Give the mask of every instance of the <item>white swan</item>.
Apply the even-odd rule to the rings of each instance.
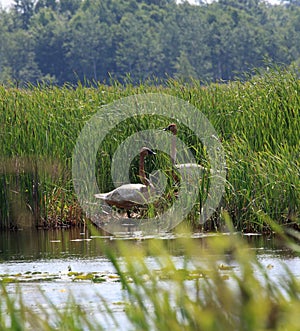
[[[184,177],[185,178],[191,173],[195,174],[195,171],[199,171],[204,172],[202,171],[207,171],[207,169],[201,165],[195,163],[191,163],[177,164],[176,161],[176,143],[177,129],[177,125],[174,123],[172,123],[162,130],[165,131],[169,131],[173,134],[171,144],[171,155],[172,163],[175,168],[179,170],[183,169],[182,173],[185,174]],[[178,181],[178,177],[174,172],[173,174],[173,178],[174,178],[177,183]]]
[[[104,201],[108,204],[108,205],[123,209],[127,209],[127,214],[129,218],[130,216],[129,209],[133,207],[140,206],[147,204],[150,198],[155,196],[156,191],[153,185],[146,177],[144,167],[144,159],[146,155],[153,155],[157,154],[147,147],[143,147],[140,151],[139,174],[140,179],[143,184],[125,184],[107,193],[103,193],[95,194],[95,197]]]

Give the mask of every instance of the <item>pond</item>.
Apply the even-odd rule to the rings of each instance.
[[[117,251],[116,243],[120,240],[129,240],[134,250],[147,244],[147,240],[126,235],[122,238],[112,237],[93,227],[49,230],[45,231],[28,229],[14,232],[0,232],[0,278],[9,280],[7,284],[7,290],[10,295],[15,295],[16,291],[20,289],[24,300],[33,311],[48,306],[47,297],[58,307],[63,307],[71,294],[81,307],[104,325],[110,330],[113,322],[106,320],[105,311],[106,311],[105,302],[112,309],[114,316],[126,331],[128,326],[124,309],[124,298],[125,294],[122,289],[121,284],[112,264],[106,257],[104,252],[106,248]],[[300,258],[288,249],[281,246],[280,241],[274,237],[269,237],[254,235],[243,236],[248,243],[250,250],[255,250],[257,256],[263,265],[270,269],[269,274],[272,279],[276,280],[285,274],[284,264],[288,267],[296,277],[300,277]],[[172,257],[178,267],[182,267],[184,259],[184,248],[176,238],[169,234],[161,237],[167,250]],[[201,261],[202,251],[205,258],[209,255],[206,243],[213,234],[195,234],[190,238],[199,244],[199,258]],[[150,268],[156,268],[154,257],[148,256],[145,261]],[[16,284],[13,279],[18,280]]]

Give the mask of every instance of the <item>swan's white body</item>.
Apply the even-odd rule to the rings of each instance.
[[[194,163],[187,163],[183,164],[175,164],[175,166],[174,164],[175,168],[179,169],[177,170],[184,169],[196,168],[200,170],[200,169],[204,170],[206,169],[202,166],[198,164]]]
[[[150,198],[155,196],[156,192],[154,187],[145,176],[144,165],[144,156],[151,154],[157,154],[147,147],[143,147],[140,152],[140,156],[139,175],[141,180],[143,184],[125,184],[107,193],[103,193],[95,194],[95,197],[104,201],[109,205],[112,206],[123,209],[129,209],[136,206],[141,206],[146,204],[150,202]]]
[[[156,190],[152,185],[147,186],[143,184],[126,184],[117,188],[110,192],[106,193],[95,194],[95,197],[100,199],[104,201],[108,204],[114,206],[118,208],[129,209],[135,206],[144,205],[148,203],[151,197],[155,196]]]

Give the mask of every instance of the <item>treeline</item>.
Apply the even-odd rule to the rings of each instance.
[[[28,82],[49,81],[55,84],[62,85],[66,82],[74,83],[94,80],[108,83],[112,80],[124,81],[129,80],[134,83],[155,79],[161,81],[168,77],[186,80],[192,77],[204,81],[230,80],[236,77],[240,78],[253,68],[267,67],[271,62],[289,66],[300,64],[300,1],[285,1],[281,6],[274,6],[258,0],[222,0],[208,4],[199,0],[198,6],[187,3],[177,4],[175,0],[15,0],[13,5],[9,10],[0,9],[0,83],[7,84],[11,82],[21,86]]]

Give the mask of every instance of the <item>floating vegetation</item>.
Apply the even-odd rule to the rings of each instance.
[[[47,272],[24,272],[26,273],[14,274],[11,275],[7,274],[0,275],[0,282],[5,283],[29,283],[38,282],[61,281],[69,282],[78,281],[92,281],[95,283],[99,283],[108,281],[109,282],[114,282],[119,280],[119,276],[116,274],[112,274],[100,272],[86,272],[88,273],[80,272],[71,272],[65,273],[51,274]]]
[[[121,277],[117,274],[98,272],[78,272],[70,271],[72,272],[65,273],[51,274],[47,272],[28,272],[16,274],[11,275],[7,274],[0,275],[0,282],[5,283],[22,283],[58,281],[62,281],[62,280],[67,282],[72,281],[91,281],[95,283],[110,282],[119,282]],[[211,273],[211,271],[192,270],[180,269],[176,269],[172,271],[166,269],[154,270],[157,280],[164,280],[173,279],[175,272],[176,275],[184,280],[193,280],[205,277]],[[144,281],[148,280],[147,274],[141,276]],[[221,270],[232,270],[233,267],[229,268],[218,268]],[[128,279],[130,279],[130,274],[127,274]]]
[[[92,278],[92,281],[95,283],[99,283],[106,282],[107,280],[104,276],[100,276],[96,275]],[[116,278],[119,279],[119,277]]]
[[[199,242],[182,237],[179,244],[184,245],[185,257],[176,263],[176,256],[170,256],[163,240],[154,240],[133,250],[131,241],[116,241],[117,251],[106,246],[105,253],[116,272],[91,271],[87,272],[65,271],[55,275],[47,272],[30,273],[0,274],[0,329],[4,331],[34,329],[54,331],[58,329],[73,330],[94,330],[113,329],[166,331],[170,329],[192,331],[196,330],[217,331],[246,330],[250,331],[265,330],[279,331],[283,330],[290,331],[299,330],[298,312],[300,308],[300,286],[299,277],[293,276],[285,266],[285,275],[274,280],[269,276],[272,272],[272,266],[259,263],[253,250],[248,247],[244,237],[230,234],[224,236],[212,236],[207,243],[206,250],[202,251],[199,260]],[[63,288],[58,288],[57,293],[64,294],[65,304],[60,305],[45,296],[41,289],[41,297],[45,299],[45,304],[28,305],[21,291],[22,282],[34,280],[41,282],[43,278],[47,281],[51,278],[59,284],[63,284]],[[116,282],[115,287],[121,296],[109,305],[99,294],[92,300],[88,297],[79,303],[79,296],[67,298],[68,288],[75,281],[84,284],[91,283],[100,289],[107,286],[110,292],[112,283]],[[300,252],[299,246],[289,238],[282,236],[282,243]],[[104,322],[96,318],[105,316]]]

